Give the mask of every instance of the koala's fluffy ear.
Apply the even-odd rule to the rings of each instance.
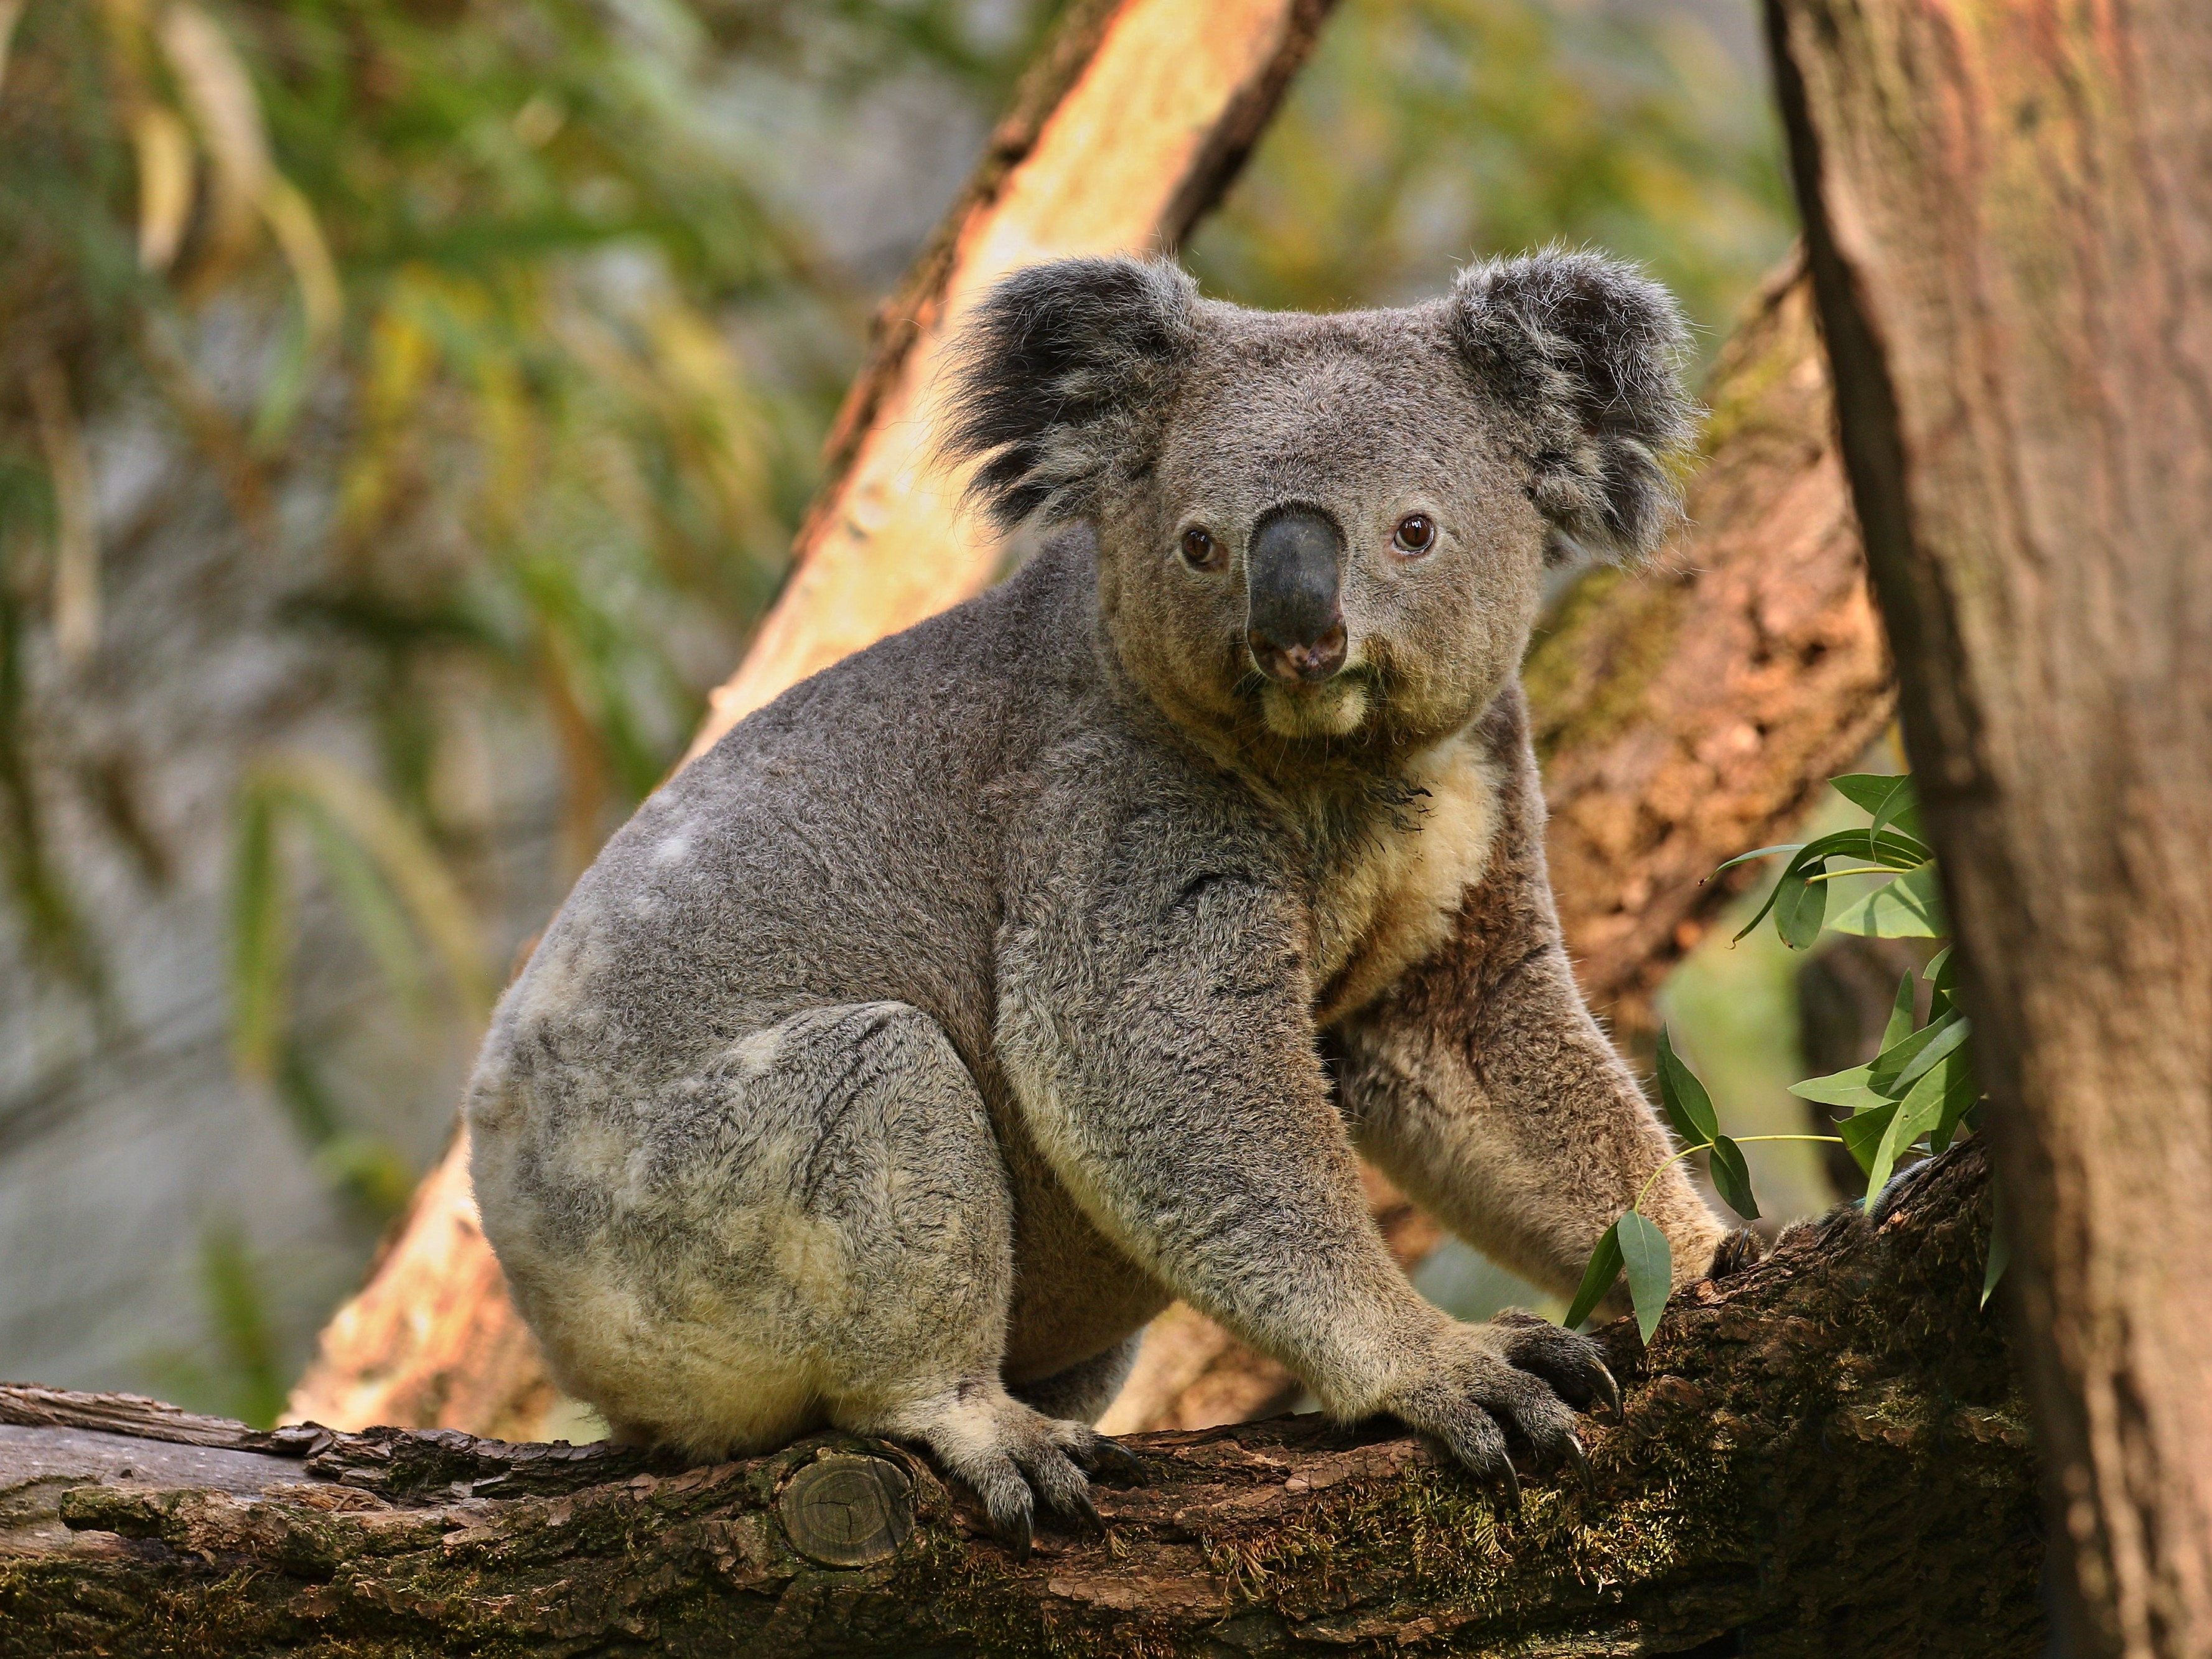
[[[968,492],[1003,529],[1037,516],[1050,523],[1079,518],[1094,508],[1097,484],[1110,468],[1139,466],[1143,426],[1170,392],[1194,338],[1195,283],[1170,263],[1084,257],[1029,267],[1002,279],[975,308],[952,349],[941,454],[951,462],[984,457]]]
[[[1681,512],[1674,465],[1692,436],[1694,410],[1680,379],[1688,347],[1687,327],[1672,295],[1632,267],[1594,254],[1551,252],[1481,264],[1463,272],[1455,285],[1451,319],[1462,351],[1479,377],[1528,428],[1524,434],[1534,473],[1531,498],[1563,537],[1593,551],[1633,557],[1654,552]]]

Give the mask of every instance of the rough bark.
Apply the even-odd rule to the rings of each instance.
[[[2010,1287],[2036,1415],[2080,1652],[2181,1656],[2212,1652],[2212,589],[2204,551],[2212,496],[2212,17],[2200,0],[1977,5],[1960,0],[1775,0],[1769,11],[1785,116],[1871,570],[1899,653],[1906,738],[1944,877],[2015,1243]]]
[[[1589,1421],[1592,1489],[1530,1472],[1519,1513],[1384,1424],[1340,1431],[1310,1417],[1137,1439],[1146,1480],[1100,1485],[1103,1539],[1046,1534],[1031,1559],[1017,1562],[979,1528],[977,1510],[900,1447],[825,1436],[751,1462],[684,1470],[623,1448],[508,1445],[445,1431],[253,1431],[128,1400],[0,1389],[0,1657],[170,1653],[884,1655],[1553,1654],[2031,1655],[2041,1648],[2034,1468],[2004,1340],[1978,1304],[1989,1214],[1983,1152],[1972,1141],[1909,1175],[1871,1221],[1855,1207],[1793,1231],[1760,1267],[1680,1291],[1646,1352],[1626,1321],[1602,1332],[1626,1387],[1622,1416]]]

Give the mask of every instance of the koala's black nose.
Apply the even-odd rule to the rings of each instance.
[[[1346,635],[1340,602],[1339,570],[1343,545],[1337,528],[1327,517],[1306,508],[1283,509],[1263,521],[1251,541],[1248,558],[1248,645],[1261,670],[1278,679],[1314,682],[1328,678],[1342,666],[1346,654]]]

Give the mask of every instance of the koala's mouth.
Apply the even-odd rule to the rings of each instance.
[[[1276,737],[1297,739],[1342,738],[1355,735],[1382,703],[1380,678],[1370,665],[1351,665],[1327,679],[1315,682],[1285,681],[1267,675],[1254,666],[1241,677],[1236,688],[1241,701],[1255,703],[1264,725]]]

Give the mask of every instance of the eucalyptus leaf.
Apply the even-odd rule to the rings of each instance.
[[[1962,1045],[1970,1033],[1970,1024],[1954,1010],[1923,1030],[1935,1034],[1894,1075],[1893,1082],[1886,1075],[1884,1061],[1879,1058],[1873,1066],[1876,1086],[1894,1093],[1915,1084],[1921,1076]]]
[[[1982,1097],[1982,1091],[1973,1071],[1968,1052],[1962,1049],[1951,1057],[1941,1113],[1930,1135],[1931,1150],[1940,1153],[1949,1146],[1958,1127]]]
[[[1777,884],[1775,909],[1777,931],[1784,942],[1792,949],[1808,949],[1818,939],[1826,908],[1826,888],[1797,873],[1785,873]]]
[[[1747,1163],[1739,1146],[1728,1136],[1717,1136],[1711,1142],[1709,1167],[1715,1188],[1728,1204],[1747,1220],[1759,1218],[1759,1212],[1753,1190]]]
[[[1901,976],[1891,1013],[1886,1025],[1878,1052],[1888,1050],[1906,1040],[1914,1030],[1915,977],[1909,972]]]
[[[1606,1230],[1594,1250],[1574,1300],[1562,1321],[1565,1328],[1571,1329],[1582,1325],[1618,1279],[1623,1269],[1623,1255],[1618,1237],[1618,1223]]]
[[[1947,945],[1930,960],[1923,974],[1932,988],[1930,1018],[1954,1006],[1955,1003],[1955,966],[1953,946]]]
[[[1671,1290],[1671,1249],[1663,1234],[1653,1222],[1633,1210],[1615,1223],[1620,1250],[1629,1285],[1631,1296],[1643,1340],[1648,1344],[1660,1321]]]
[[[1693,1147],[1710,1144],[1718,1133],[1717,1115],[1706,1089],[1673,1049],[1669,1031],[1662,1025],[1657,1045],[1657,1076],[1662,1107],[1668,1118],[1686,1145]]]
[[[1980,1305],[1984,1308],[2008,1267],[2009,1254],[2008,1232],[2002,1224],[2002,1216],[1993,1218],[1984,1274],[1980,1297]]]
[[[1863,937],[1888,938],[1942,938],[1949,932],[1941,904],[1935,865],[1930,861],[1916,867],[1847,907],[1829,925],[1833,930]]]
[[[1923,835],[1917,811],[1917,797],[1910,775],[1847,775],[1829,780],[1832,787],[1873,816],[1875,831],[1891,823],[1917,838]]]
[[[1951,1082],[1948,1065],[1938,1064],[1920,1075],[1899,1102],[1877,1146],[1872,1164],[1868,1168],[1869,1188],[1864,1204],[1870,1212],[1899,1160],[1923,1134],[1931,1132],[1942,1118],[1944,1100]]]
[[[1893,1103],[1892,1098],[1871,1085],[1872,1066],[1864,1064],[1839,1073],[1805,1080],[1791,1086],[1789,1091],[1806,1100],[1863,1111]]]
[[[1881,1146],[1897,1113],[1899,1103],[1882,1099],[1875,1104],[1838,1122],[1837,1130],[1847,1150],[1863,1171],[1870,1172]]]
[[[1871,1087],[1891,1098],[1899,1097],[1921,1069],[1917,1064],[1932,1048],[1947,1053],[1964,1034],[1964,1017],[1951,1010],[1894,1045],[1886,1048],[1869,1065]]]
[[[1790,843],[1772,845],[1751,851],[1729,859],[1717,867],[1714,873],[1718,874],[1748,862],[1781,853],[1796,853],[1803,849],[1804,843]]]

